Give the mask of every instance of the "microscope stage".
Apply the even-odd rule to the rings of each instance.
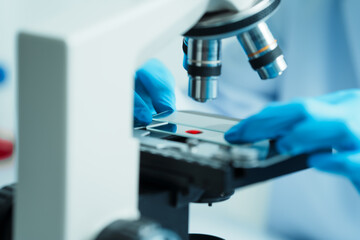
[[[206,202],[210,203],[224,200],[230,197],[232,193],[236,188],[263,181],[307,168],[306,161],[306,155],[292,157],[278,154],[275,149],[274,141],[269,140],[238,145],[227,143],[224,139],[224,133],[231,127],[241,120],[197,112],[183,111],[162,113],[153,117],[154,121],[146,127],[135,128],[134,134],[141,142],[141,160],[140,179],[144,181],[167,185],[175,189],[186,189],[193,188],[200,189],[204,193],[188,200],[192,202]]]

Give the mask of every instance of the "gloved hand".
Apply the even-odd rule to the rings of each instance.
[[[346,90],[319,97],[299,100],[288,103],[278,103],[270,105],[255,115],[242,121],[228,131],[225,135],[225,139],[232,143],[252,142],[264,139],[277,139],[277,148],[280,153],[294,155],[302,153],[310,153],[314,151],[333,147],[337,153],[319,154],[314,154],[309,159],[309,165],[321,170],[346,176],[352,181],[360,193],[360,90]]]
[[[152,115],[158,113],[168,110],[175,110],[175,96],[174,91],[175,83],[174,78],[167,68],[159,61],[155,59],[151,59],[144,64],[136,73],[135,78],[134,109],[134,119],[135,125],[144,125],[149,124],[152,120]]]
[[[6,77],[6,73],[4,68],[0,65],[0,83],[3,83],[5,81]]]

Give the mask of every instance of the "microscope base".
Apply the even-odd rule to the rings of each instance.
[[[171,230],[176,233],[180,236],[182,240],[224,240],[224,239],[213,236],[201,234],[188,234],[189,218],[189,203],[179,206],[175,206],[176,199],[179,194],[183,195],[184,193],[174,192],[164,189],[147,186],[145,187],[141,187],[140,191],[139,202],[139,209],[141,213],[142,217],[148,218],[155,221],[165,228]]]

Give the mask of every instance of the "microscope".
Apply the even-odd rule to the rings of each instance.
[[[8,209],[14,208],[14,234],[8,233],[8,239],[23,240],[90,240],[135,239],[139,240],[162,239],[221,239],[214,236],[188,233],[189,203],[194,202],[212,204],[230,198],[236,188],[263,181],[306,168],[306,156],[282,156],[277,153],[271,141],[240,145],[231,145],[223,140],[223,133],[239,120],[195,112],[167,112],[154,116],[154,121],[148,126],[133,128],[133,88],[135,70],[153,53],[169,40],[177,36],[183,35],[184,66],[189,75],[189,96],[200,103],[216,99],[221,69],[221,38],[236,37],[249,59],[249,63],[262,79],[274,78],[281,74],[287,66],[280,48],[265,22],[279,8],[280,0],[106,0],[102,1],[90,1],[85,5],[77,6],[39,25],[23,28],[18,37],[18,179],[15,202],[7,205]],[[12,187],[5,189],[9,200],[14,192]]]

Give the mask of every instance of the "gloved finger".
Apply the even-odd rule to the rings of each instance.
[[[316,168],[320,170],[336,174],[348,177],[354,183],[360,193],[360,151],[352,151],[354,152],[349,152],[330,154],[319,154],[311,156],[308,161],[309,166]]]
[[[148,108],[152,114],[153,115],[157,113],[155,109],[154,108],[151,97],[150,97],[148,92],[144,86],[141,81],[136,81],[135,86],[135,91],[141,98]]]
[[[310,119],[297,125],[277,142],[277,148],[280,153],[289,154],[294,155],[333,147],[338,150],[344,151],[345,150],[352,150],[360,148],[360,140],[347,127],[342,121],[319,121],[314,119]]]
[[[7,140],[0,139],[0,160],[6,159],[10,157],[13,153],[13,149],[14,147],[12,142]]]
[[[342,109],[335,108],[324,102],[314,99],[304,99],[291,102],[290,103],[272,104],[267,107],[257,114],[254,115],[249,118],[242,121],[237,125],[231,129],[229,131],[225,136],[226,140],[236,143],[257,141],[269,138],[277,138],[286,135],[294,126],[308,119],[316,119],[337,118],[341,113],[338,112]]]
[[[145,63],[136,73],[136,77],[137,81],[140,81],[146,90],[148,95],[151,99],[154,107],[157,112],[162,112],[168,110],[175,110],[175,95],[174,91],[175,85],[175,81],[172,75],[168,69],[159,61],[155,59],[152,59]]]
[[[231,143],[235,143],[252,142],[265,139],[276,138],[285,134],[295,125],[300,122],[304,120],[307,116],[303,104],[299,102],[293,102],[286,104],[274,104],[270,105],[258,113],[254,115],[249,118],[243,120],[238,124],[231,128],[225,135],[225,139]]]
[[[147,106],[147,105],[142,99],[135,91],[134,94],[134,120],[136,124],[146,125],[152,122],[152,115],[151,111]]]

